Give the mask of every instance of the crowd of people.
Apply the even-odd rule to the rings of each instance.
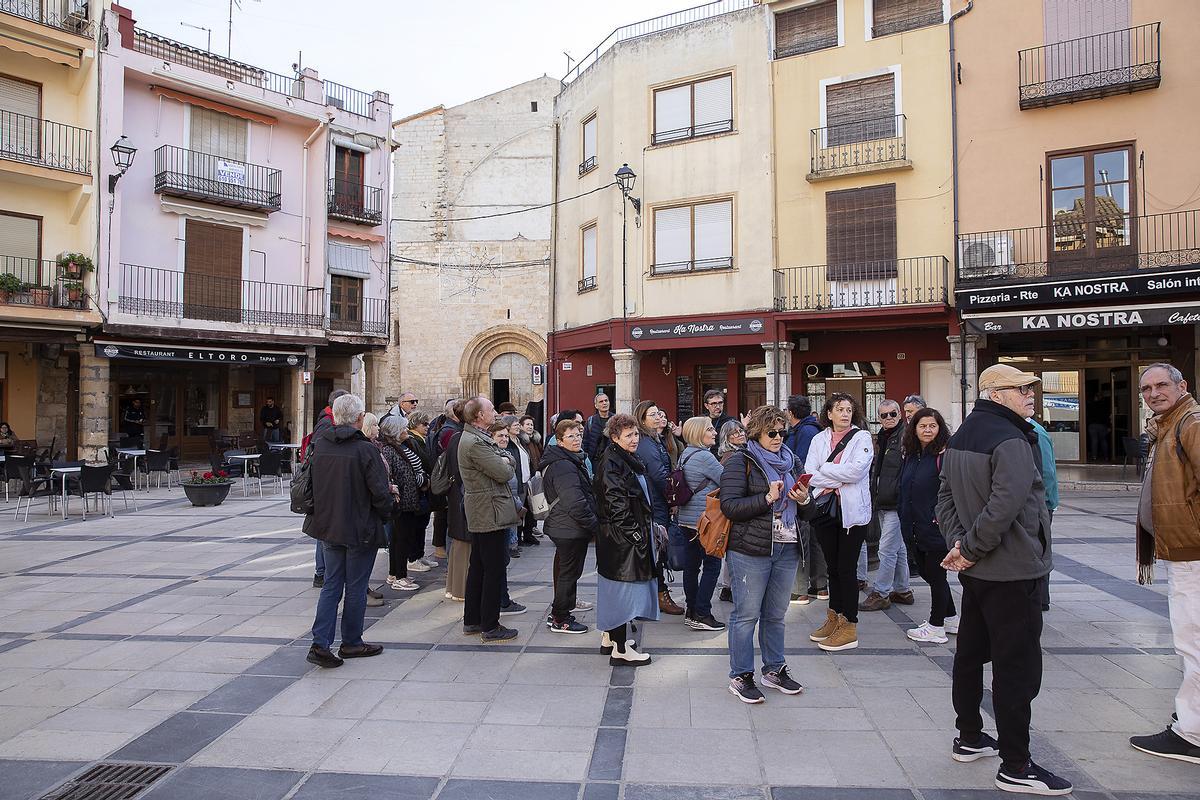
[[[929,589],[929,617],[905,632],[916,643],[945,643],[956,636],[952,699],[958,721],[951,756],[961,762],[999,755],[998,788],[1047,796],[1071,792],[1071,783],[1034,763],[1029,752],[1030,708],[1040,688],[1042,613],[1049,608],[1051,524],[1058,497],[1050,441],[1032,418],[1037,376],[1001,363],[979,375],[979,398],[957,432],[918,395],[880,402],[873,434],[855,397],[833,392],[816,411],[803,394],[789,398],[785,409],[765,405],[740,418],[727,416],[721,391],[705,394],[705,413],[674,425],[656,403],[644,399],[630,414],[614,413],[609,396],[597,394],[592,415],[567,408],[552,417],[544,442],[533,418],[482,397],[451,400],[432,421],[409,392],[379,420],[353,395],[334,396],[318,421],[307,465],[312,472],[313,508],[304,530],[318,540],[316,585],[322,586],[308,659],[325,668],[382,650],[362,640],[364,607],[383,596],[368,585],[378,548],[388,548],[388,587],[400,593],[420,589],[413,576],[447,561],[445,600],[462,603],[462,633],[490,644],[516,639],[504,618],[528,612],[507,591],[510,561],[548,537],[553,546],[553,596],[544,621],[551,633],[587,634],[583,613],[593,611],[601,651],[615,667],[650,665],[652,656],[635,638],[642,622],[676,615],[690,630],[726,633],[731,694],[749,705],[765,702],[762,687],[793,695],[804,690],[786,662],[784,618],[790,604],[827,603],[824,620],[807,635],[822,651],[839,652],[859,647],[858,615],[916,602],[909,574],[917,573]],[[1156,364],[1143,373],[1143,393],[1178,464],[1148,468],[1138,520],[1140,578],[1149,580],[1155,557],[1170,562],[1171,613],[1186,671],[1175,718],[1164,733],[1131,739],[1134,748],[1200,764],[1199,613],[1200,539],[1194,525],[1200,497],[1162,498],[1197,489],[1180,476],[1200,461],[1200,411],[1175,368]],[[991,662],[996,738],[983,731],[984,667]],[[595,606],[579,598],[579,583],[593,544],[597,578]],[[729,526],[723,554],[704,542],[701,530],[718,517]],[[668,584],[674,571],[682,573],[683,605],[677,605]],[[340,650],[331,651],[338,605],[344,599]],[[878,545],[878,569],[869,578],[866,543]],[[434,555],[426,555],[426,532],[432,515]],[[957,572],[962,599],[956,604],[949,573]],[[714,595],[731,604],[727,614],[714,609]]]

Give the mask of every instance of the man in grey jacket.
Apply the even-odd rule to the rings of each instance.
[[[959,737],[954,740],[951,757],[963,762],[999,755],[1002,762],[995,779],[996,787],[1011,792],[1058,796],[1072,792],[1071,783],[1032,762],[1029,751],[1031,704],[1041,688],[1042,594],[1052,566],[1049,513],[1046,505],[1036,433],[1026,420],[1034,411],[1037,376],[1000,363],[983,371],[978,381],[980,399],[948,445],[942,465],[937,518],[950,551],[941,566],[959,572],[963,595],[953,673],[953,700]],[[999,742],[984,733],[980,707],[983,697],[983,667],[991,660],[993,702]]]
[[[466,580],[463,634],[479,633],[484,643],[507,641],[517,637],[517,631],[500,625],[500,612],[505,578],[507,547],[507,529],[518,525],[518,517],[509,484],[515,473],[512,462],[504,456],[488,432],[488,428],[497,418],[492,402],[477,396],[467,402],[464,409],[464,426],[457,452],[459,472],[461,476],[467,527],[472,539],[471,557]]]

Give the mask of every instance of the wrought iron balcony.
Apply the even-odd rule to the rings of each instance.
[[[155,193],[203,201],[237,208],[268,212],[277,211],[281,208],[281,170],[220,157],[164,144],[155,151]]]
[[[581,293],[595,289],[597,287],[596,276],[589,276],[583,278],[578,281],[578,287],[577,292]]]
[[[85,175],[91,173],[91,131],[85,129],[7,111],[0,111],[0,158]]]
[[[212,74],[226,80],[236,81],[257,88],[294,98],[304,98],[304,83],[297,75],[284,75],[230,59],[142,29],[134,29],[134,50],[158,59]]]
[[[89,306],[84,280],[85,276],[69,275],[56,261],[0,255],[0,305],[87,310]]]
[[[0,13],[9,14],[56,29],[91,39],[95,32],[94,24],[89,18],[87,0],[61,0],[54,2],[47,0],[0,0]]]
[[[958,241],[959,250],[958,285],[996,285],[1097,275],[1129,273],[1139,270],[1177,267],[1200,263],[1200,211],[1190,210],[1138,217],[1119,214],[1090,220],[1072,212],[1063,212],[1053,225],[961,234]]]
[[[810,167],[809,180],[911,166],[907,154],[906,129],[906,116],[902,114],[840,124],[810,130]]]
[[[947,303],[948,291],[949,261],[943,255],[868,262],[794,267],[774,270],[775,310],[782,311],[820,312],[835,310],[889,308]]]
[[[120,312],[146,317],[231,322],[243,324],[303,329],[321,329],[324,324],[324,288],[243,280],[206,274],[121,264],[118,303]]]
[[[1161,78],[1160,57],[1160,22],[1138,26],[1019,51],[1019,105],[1023,110],[1104,97],[1158,87]]]
[[[582,177],[593,170],[597,167],[597,160],[596,156],[591,156],[581,162],[578,168],[578,176]]]
[[[388,330],[388,305],[386,299],[376,298],[362,298],[356,302],[339,305],[330,303],[328,329],[333,332],[376,337],[386,337]]]
[[[379,187],[364,186],[361,182],[332,178],[328,181],[328,214],[331,218],[372,225],[382,224],[382,193]]]
[[[355,89],[326,80],[324,84],[325,103],[329,105],[355,115],[368,118],[372,118],[371,107],[374,96],[370,93]]]

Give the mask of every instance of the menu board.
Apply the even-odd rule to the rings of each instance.
[[[679,375],[677,379],[677,421],[681,423],[695,415],[695,398],[693,380],[690,375]]]

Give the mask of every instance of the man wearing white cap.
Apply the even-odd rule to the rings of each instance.
[[[1071,783],[1032,762],[1029,751],[1031,704],[1040,689],[1042,670],[1041,645],[1043,594],[1052,565],[1049,512],[1046,505],[1037,435],[1027,418],[1033,414],[1038,376],[1002,363],[985,369],[979,377],[979,401],[949,443],[944,457],[936,517],[950,549],[942,567],[959,572],[963,595],[953,673],[953,700],[959,737],[954,740],[951,757],[964,763],[999,754],[1001,761],[994,784],[1004,791],[1043,795],[1062,795],[1072,792]],[[980,706],[983,696],[983,668],[990,660],[993,674],[992,689],[998,741],[984,732]]]

